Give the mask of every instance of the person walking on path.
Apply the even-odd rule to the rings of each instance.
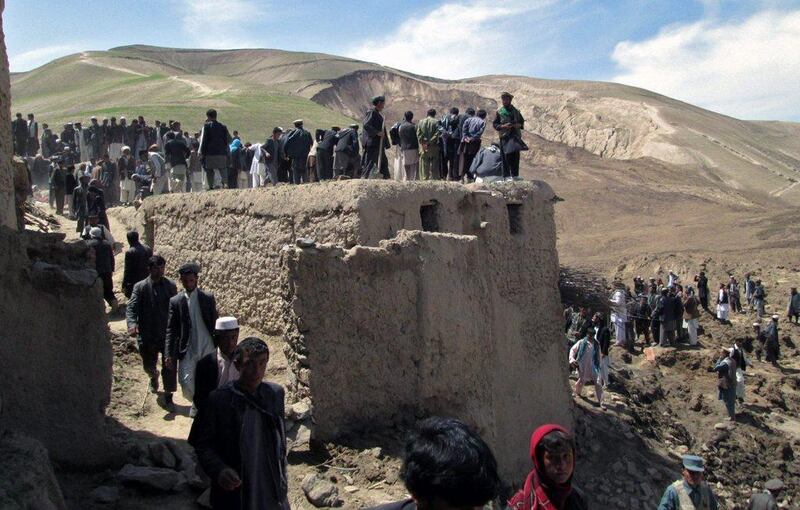
[[[577,370],[578,376],[575,387],[574,394],[575,398],[582,397],[582,392],[584,385],[593,383],[599,405],[603,406],[603,391],[600,381],[600,347],[595,338],[595,330],[591,326],[585,329],[583,338],[572,346],[569,353],[569,361],[571,368]]]
[[[161,377],[163,384],[165,405],[169,411],[174,411],[173,394],[177,388],[177,376],[174,366],[167,365],[167,355],[165,349],[170,300],[178,293],[175,283],[164,277],[165,259],[158,255],[148,258],[148,276],[134,285],[129,298],[126,311],[126,320],[129,335],[136,337],[138,350],[142,361],[143,369],[150,379],[150,391],[155,394],[159,388],[159,372],[157,368],[159,353],[161,356]]]
[[[140,242],[138,231],[132,230],[126,234],[129,245],[129,249],[125,252],[122,288],[125,297],[130,298],[135,284],[144,279],[150,274],[150,259],[153,254],[152,248]]]
[[[193,401],[195,385],[195,373],[197,361],[215,350],[211,335],[218,317],[214,296],[198,288],[199,265],[192,263],[186,263],[179,268],[180,281],[185,290],[170,298],[168,323],[165,350],[167,358],[166,363],[169,368],[178,372],[178,379],[184,396],[188,401]],[[190,414],[193,418],[197,411],[194,404]]]

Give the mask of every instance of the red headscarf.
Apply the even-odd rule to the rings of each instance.
[[[537,447],[542,439],[552,432],[557,431],[570,435],[567,430],[557,424],[546,424],[535,430],[531,437],[530,454],[534,467],[526,479],[523,489],[518,492],[508,501],[508,505],[511,510],[562,510],[564,505],[572,490],[570,481],[562,485],[557,485],[545,478],[543,466],[540,466],[536,453]]]

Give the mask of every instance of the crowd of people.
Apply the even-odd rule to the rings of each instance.
[[[604,408],[603,392],[609,381],[610,349],[613,344],[633,354],[639,339],[643,336],[642,353],[647,346],[673,346],[683,342],[693,347],[698,344],[699,319],[703,310],[725,325],[729,323],[729,311],[743,314],[747,313],[740,302],[739,285],[735,277],[731,275],[727,283],[720,283],[714,313],[709,307],[709,282],[704,270],[694,276],[692,285],[684,286],[676,272],[669,270],[666,283],[661,278],[651,277],[648,284],[639,276],[633,278],[633,289],[620,281],[614,281],[614,288],[609,298],[610,320],[606,321],[603,312],[590,313],[589,307],[567,308],[564,313],[566,342],[569,348],[568,363],[578,373],[574,393],[576,398],[581,397],[583,386],[594,385],[599,407]],[[773,315],[764,327],[761,320],[765,315],[766,292],[760,279],[753,280],[748,272],[743,280],[746,306],[758,319],[753,325],[753,344],[745,347],[735,342],[721,351],[718,361],[709,370],[716,372],[720,400],[724,402],[729,420],[733,422],[736,418],[736,402],[743,402],[745,394],[745,374],[748,366],[753,366],[744,353],[754,350],[758,361],[764,360],[777,368],[780,357],[779,328],[780,315]],[[786,310],[789,322],[798,320],[800,300],[796,287],[791,287]]]
[[[426,180],[447,180],[459,182],[509,180],[519,179],[520,152],[529,149],[522,140],[523,116],[512,103],[513,95],[504,91],[492,124],[498,135],[498,141],[483,148],[487,111],[470,107],[462,114],[456,106],[439,118],[435,109],[428,110],[424,119],[415,124],[413,111],[405,112],[403,119],[389,126],[383,113],[386,103],[384,96],[375,97],[361,124],[352,124],[345,128],[316,129],[313,135],[305,127],[302,118],[294,121],[292,129],[274,127],[265,141],[258,143],[244,142],[237,131],[232,132],[218,120],[217,110],[209,109],[201,129],[193,133],[183,130],[180,120],[156,121],[151,125],[142,115],[128,122],[125,117],[91,118],[86,126],[79,122],[65,124],[59,133],[44,123],[40,134],[38,121],[30,113],[26,121],[19,112],[12,122],[14,153],[27,159],[32,182],[41,189],[48,188],[51,205],[61,214],[80,215],[86,190],[102,194],[104,205],[130,204],[151,195],[230,188],[262,187],[284,183],[298,184],[344,178],[376,178],[403,181]],[[81,192],[82,179],[89,179]]]
[[[312,136],[298,119],[288,132],[277,126],[265,143],[242,143],[241,138],[217,120],[217,112],[209,109],[203,129],[190,135],[176,120],[149,126],[142,116],[128,124],[125,118],[67,124],[57,137],[45,123],[41,138],[33,115],[11,122],[15,153],[28,157],[32,175],[46,175],[51,202],[62,215],[66,204],[79,232],[93,250],[106,301],[115,310],[118,305],[113,286],[115,244],[106,213],[106,204],[128,204],[152,194],[263,186],[339,178],[446,179],[452,181],[517,179],[520,152],[527,149],[520,134],[525,120],[512,103],[513,95],[504,93],[493,123],[501,141],[483,148],[486,111],[469,108],[462,115],[456,107],[440,119],[433,108],[415,125],[413,112],[406,112],[403,120],[388,128],[383,113],[385,98],[376,96],[361,125],[318,131]],[[289,508],[284,388],[264,380],[270,353],[266,342],[254,336],[240,341],[237,318],[219,316],[214,296],[199,287],[200,266],[192,262],[181,265],[178,272],[181,289],[165,274],[166,260],[140,241],[137,231],[129,231],[121,292],[128,298],[125,313],[129,335],[135,336],[151,393],[161,393],[163,407],[175,412],[174,393],[179,389],[192,404],[190,414],[194,419],[188,439],[211,482],[211,504],[216,509]],[[744,313],[740,292],[744,294],[746,306],[760,319],[765,316],[765,290],[761,282],[746,275],[741,289],[733,276],[712,296],[705,272],[695,275],[693,285],[684,286],[672,270],[665,281],[635,277],[632,289],[616,281],[609,314],[582,309],[564,311],[570,366],[577,371],[576,398],[587,383],[594,386],[599,405],[604,408],[603,393],[608,384],[612,344],[634,353],[642,335],[645,345],[698,344],[698,318],[715,303],[715,317],[724,324],[732,313]],[[401,509],[477,508],[497,499],[501,491],[496,461],[490,448],[475,431],[456,419],[434,417],[421,422],[406,446],[401,476],[412,499],[377,507],[384,510]],[[512,510],[572,510],[589,508],[584,497],[572,482],[576,466],[576,442],[569,430],[552,423],[533,431],[530,447],[532,469],[507,504]],[[690,454],[683,457],[683,477],[666,488],[658,510],[719,507],[712,490],[704,480],[704,459]],[[720,398],[734,422],[736,402],[744,399],[744,372],[751,363],[735,342],[709,370],[717,373]],[[777,314],[765,328],[754,322],[756,356],[776,365],[780,357]],[[784,486],[773,479],[751,501],[751,508],[771,508]],[[800,320],[800,297],[793,287],[787,308],[789,319]],[[386,151],[395,147],[391,168]]]

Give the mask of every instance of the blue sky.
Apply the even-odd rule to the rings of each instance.
[[[739,118],[800,120],[800,0],[628,0],[606,1],[572,0],[467,0],[382,2],[342,1],[279,2],[271,0],[167,0],[104,1],[6,0],[4,27],[12,72],[28,70],[65,54],[137,43],[172,47],[209,48],[260,47],[322,52],[355,57],[430,76],[458,78],[488,74],[520,74],[544,78],[616,81],[646,88]]]

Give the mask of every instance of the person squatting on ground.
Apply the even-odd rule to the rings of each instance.
[[[531,437],[530,454],[533,464],[533,469],[526,478],[522,488],[508,502],[508,510],[586,510],[588,506],[581,492],[572,485],[576,459],[576,449],[574,439],[565,428],[554,424],[547,424],[536,429]]]
[[[178,378],[184,397],[190,401],[194,400],[196,362],[215,350],[211,334],[214,330],[218,315],[214,296],[198,288],[198,276],[200,272],[200,266],[194,263],[187,263],[179,268],[180,281],[185,290],[170,299],[165,351],[167,356],[166,365],[174,371],[177,366]],[[193,418],[197,411],[197,407],[193,404],[190,414]]]
[[[718,510],[718,502],[710,487],[704,480],[705,464],[703,458],[692,455],[683,455],[682,460],[683,469],[682,473],[683,477],[666,488],[657,510],[690,510],[695,509]]]
[[[411,498],[374,507],[370,510],[464,510],[482,508],[497,497],[501,484],[497,471],[497,463],[491,450],[482,438],[461,421],[451,418],[432,417],[422,421],[407,441],[400,476]]]
[[[137,346],[145,373],[150,377],[150,392],[155,393],[159,390],[157,362],[160,353],[162,358],[161,369],[165,405],[170,412],[174,409],[173,394],[177,388],[177,375],[173,365],[167,364],[166,340],[171,298],[177,294],[176,284],[164,276],[165,266],[165,259],[158,255],[152,255],[148,261],[149,276],[134,285],[127,304],[126,317],[128,333],[137,338]]]
[[[243,340],[235,349],[232,358],[240,377],[211,392],[205,407],[192,426],[189,442],[194,448],[200,465],[211,480],[210,503],[215,510],[236,510],[289,509],[286,434],[284,423],[285,403],[283,386],[269,382],[263,382],[269,359],[268,345],[260,338],[250,337]]]
[[[594,386],[599,405],[603,407],[603,391],[600,379],[600,347],[595,337],[595,331],[593,327],[588,327],[582,332],[583,338],[575,343],[570,350],[569,355],[570,368],[577,370],[578,375],[574,391],[575,398],[582,397],[583,386],[587,384],[593,384]]]

